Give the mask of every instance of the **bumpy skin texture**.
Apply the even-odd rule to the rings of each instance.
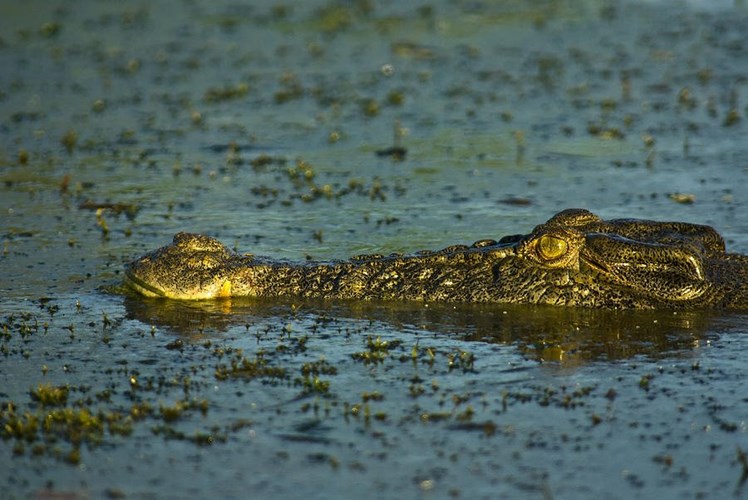
[[[568,209],[557,214],[527,235],[508,236],[499,241],[481,240],[470,246],[453,246],[434,252],[424,251],[413,254],[384,256],[374,255],[355,257],[345,261],[294,263],[235,253],[211,237],[179,232],[171,244],[147,254],[126,266],[126,282],[142,295],[191,300],[235,296],[288,296],[369,300],[393,300],[520,303],[613,308],[695,308],[748,309],[748,256],[726,253],[723,238],[711,227],[687,223],[624,219],[605,221],[584,209]]]

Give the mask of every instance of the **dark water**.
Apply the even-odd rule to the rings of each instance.
[[[725,236],[730,250],[748,253],[746,108],[748,12],[740,2],[697,3],[571,2],[307,2],[297,5],[268,2],[4,2],[0,7],[0,182],[2,252],[0,256],[0,459],[5,497],[352,497],[691,498],[744,496],[748,467],[746,315],[697,312],[613,312],[546,308],[235,300],[192,304],[152,301],[121,293],[121,265],[183,230],[210,234],[241,250],[297,260],[434,248],[527,231],[564,207],[585,207],[606,218],[637,217],[711,224]],[[405,148],[404,160],[387,154],[392,147]]]

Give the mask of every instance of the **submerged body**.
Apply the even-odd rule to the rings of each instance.
[[[178,233],[171,244],[149,253],[126,266],[126,282],[142,295],[188,300],[236,296],[289,296],[370,300],[396,300],[517,303],[616,308],[697,308],[748,309],[748,256],[726,253],[723,238],[711,227],[686,223],[625,219],[604,221],[587,210],[569,209],[559,213],[526,235],[507,236],[498,241],[484,239],[469,246],[452,246],[439,251],[387,256],[373,255],[354,257],[345,261],[293,263],[234,252],[213,238],[199,234]]]

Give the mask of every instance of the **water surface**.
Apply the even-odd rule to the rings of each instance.
[[[0,412],[3,491],[12,497],[257,497],[324,498],[335,496],[395,497],[672,498],[744,496],[747,472],[746,315],[709,312],[614,312],[531,307],[238,300],[187,304],[132,297],[119,288],[123,264],[183,231],[209,233],[241,251],[297,260],[432,249],[528,231],[564,207],[585,207],[606,218],[637,217],[709,224],[721,231],[731,251],[748,252],[745,130],[748,14],[741,2],[306,2],[302,5],[175,2],[31,2],[4,2],[0,8],[0,182],[2,253],[0,257]],[[395,145],[407,151],[402,160],[384,153]]]

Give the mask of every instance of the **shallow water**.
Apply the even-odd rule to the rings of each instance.
[[[32,2],[0,4],[0,191],[3,244],[0,260],[0,404],[3,493],[11,497],[185,497],[322,497],[338,496],[594,498],[743,496],[747,472],[746,315],[699,312],[607,312],[557,308],[241,300],[185,304],[130,297],[119,288],[123,263],[166,243],[179,231],[204,232],[244,251],[296,260],[435,248],[528,231],[563,207],[583,206],[606,218],[637,217],[711,224],[725,236],[729,250],[748,253],[746,109],[748,12],[740,2],[558,2],[322,3],[280,7],[271,2],[154,3]],[[395,144],[408,150],[403,161],[376,154]]]

